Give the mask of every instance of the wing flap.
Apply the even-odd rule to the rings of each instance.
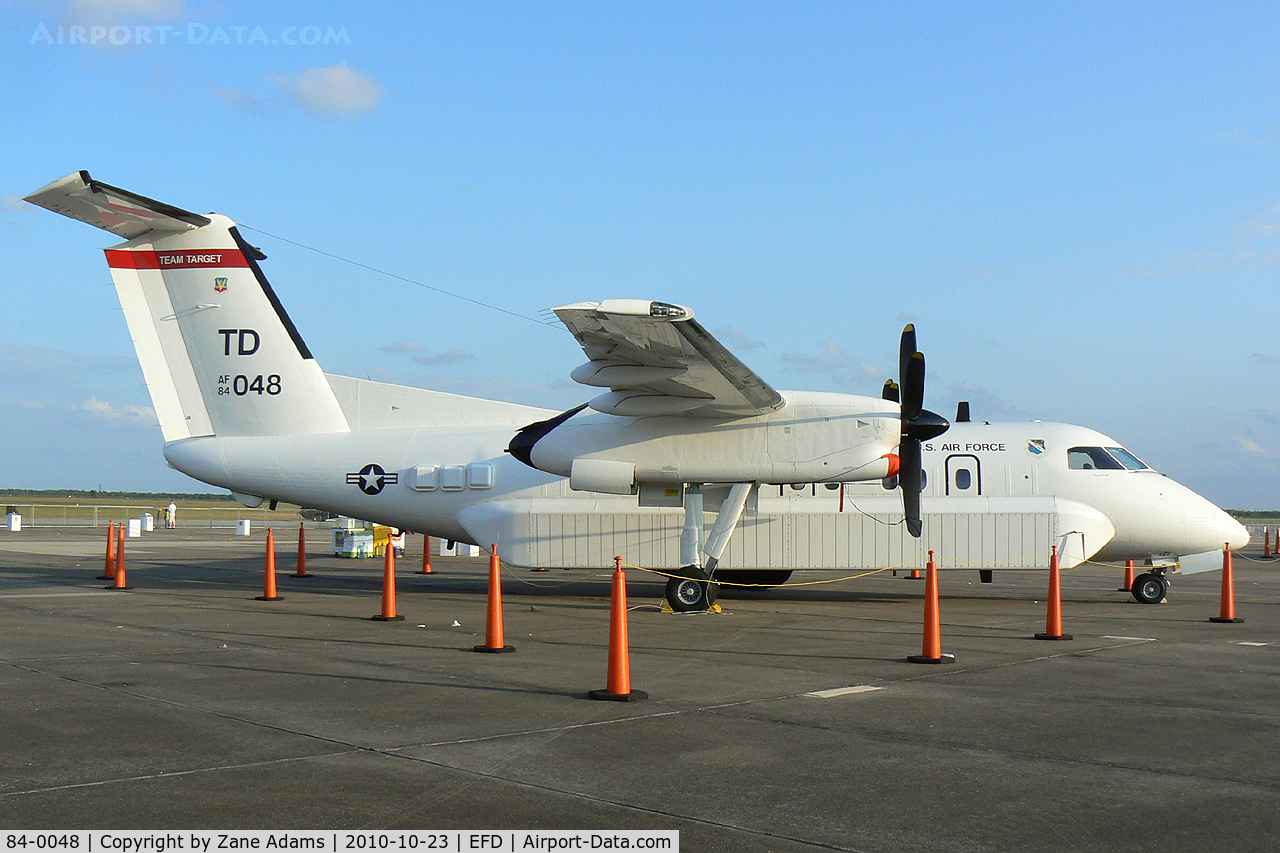
[[[581,302],[553,310],[578,341],[590,361],[573,371],[572,378],[582,384],[611,389],[590,403],[592,409],[611,414],[638,417],[681,414],[706,417],[744,417],[763,413],[782,406],[782,396],[736,357],[697,322],[691,308],[648,300],[610,300],[603,302]]]

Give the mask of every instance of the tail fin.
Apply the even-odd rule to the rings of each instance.
[[[346,432],[350,427],[330,386],[257,264],[266,257],[243,240],[232,220],[216,214],[201,216],[94,180],[83,170],[66,177],[28,196],[27,201],[122,236],[127,241],[106,250],[106,256],[166,442],[204,435],[254,435]]]

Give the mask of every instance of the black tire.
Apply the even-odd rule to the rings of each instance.
[[[1157,604],[1165,600],[1169,587],[1167,579],[1152,573],[1143,573],[1135,578],[1130,591],[1135,600],[1143,604]]]
[[[680,576],[670,578],[666,585],[665,596],[668,603],[675,612],[694,612],[708,610],[715,602],[718,586],[707,581],[706,573],[696,566],[690,566],[680,570]]]
[[[745,588],[766,588],[785,584],[792,574],[791,570],[751,570],[732,569],[728,570],[716,570],[716,580],[731,585],[738,584]]]

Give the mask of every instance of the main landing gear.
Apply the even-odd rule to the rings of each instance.
[[[675,612],[686,612],[705,611],[714,604],[717,596],[718,586],[710,580],[707,573],[695,565],[690,565],[679,570],[680,576],[670,578],[666,584],[665,595],[667,601]]]
[[[749,500],[757,494],[757,485],[753,483],[735,483],[730,486],[728,493],[723,500],[711,532],[703,539],[703,497],[700,485],[686,486],[684,497],[685,523],[681,538],[681,560],[684,566],[666,583],[665,598],[675,612],[707,611],[715,603],[718,587],[714,582],[715,570]]]
[[[1136,601],[1143,604],[1158,604],[1166,599],[1169,588],[1169,582],[1162,568],[1157,568],[1152,571],[1137,576],[1134,580],[1130,592]]]

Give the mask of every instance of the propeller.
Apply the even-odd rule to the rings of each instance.
[[[923,408],[926,368],[924,355],[918,351],[914,324],[908,324],[902,334],[900,344],[899,385],[890,380],[886,383],[883,394],[885,399],[900,402],[901,420],[899,482],[903,495],[904,515],[909,533],[918,539],[922,534],[923,528],[920,507],[920,497],[923,486],[922,455],[922,442],[943,434],[951,426],[946,419]]]

